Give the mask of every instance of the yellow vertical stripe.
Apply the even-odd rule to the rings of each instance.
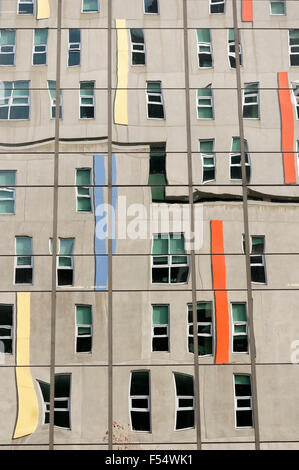
[[[37,3],[37,19],[46,19],[50,17],[50,9],[49,0],[38,0]]]
[[[116,19],[117,37],[117,48],[118,52],[117,69],[117,87],[115,99],[114,110],[114,119],[116,124],[128,125],[128,95],[127,91],[128,81],[128,72],[129,56],[128,43],[127,30],[122,28],[126,28],[126,19]]]
[[[18,399],[18,417],[13,438],[19,438],[25,436],[34,432],[38,424],[38,403],[29,365],[30,363],[30,293],[25,293],[19,292],[17,295],[17,330],[16,341],[17,345],[16,350],[16,376]],[[29,366],[27,367],[19,367],[21,366]]]

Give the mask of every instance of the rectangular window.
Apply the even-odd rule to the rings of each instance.
[[[34,0],[18,0],[18,14],[33,14],[34,12]]]
[[[271,15],[284,15],[286,14],[285,5],[285,0],[270,0],[270,7]]]
[[[144,12],[150,14],[158,14],[159,12],[158,7],[159,9],[158,0],[144,0]]]
[[[15,237],[15,248],[16,252],[15,263],[15,284],[33,284],[33,273],[32,238],[27,236],[23,237]]]
[[[13,305],[0,304],[0,353],[4,353],[11,354],[13,353]]]
[[[203,88],[197,90],[197,115],[198,119],[214,119],[213,102],[212,88]]]
[[[194,412],[195,408],[194,403],[194,383],[193,376],[185,374],[174,372],[175,385],[176,389],[176,415],[175,430],[191,429],[194,428]]]
[[[225,0],[209,0],[210,6],[210,14],[221,13],[225,13]]]
[[[205,356],[213,354],[213,334],[212,311],[212,302],[197,302],[197,323],[198,345],[198,352],[199,356]],[[188,304],[188,351],[194,354],[193,317],[193,308],[192,304]]]
[[[51,118],[54,119],[55,119],[56,115],[56,81],[48,81],[48,88],[50,97],[51,105]],[[59,113],[59,118],[62,119],[62,91],[60,88],[60,94]]]
[[[71,380],[71,374],[55,374],[54,397],[54,425],[61,428],[70,429],[70,402]],[[38,380],[39,386],[42,394],[44,405],[44,424],[49,424],[50,412],[50,384]]]
[[[82,0],[82,12],[85,13],[99,12],[99,0]]]
[[[248,327],[246,307],[246,303],[231,303],[232,313],[232,353],[248,353]]]
[[[241,146],[239,137],[233,137],[232,143],[232,147],[230,155],[230,179],[235,180],[242,180],[242,175],[241,152]],[[248,152],[248,145],[246,140],[244,140],[245,158],[245,162],[246,178],[248,184],[251,176],[251,167],[250,156]]]
[[[15,63],[16,38],[16,30],[10,29],[0,29],[0,66],[13,66]]]
[[[25,120],[29,119],[30,106],[30,102],[29,81],[21,81],[9,82],[3,81],[5,82],[0,82],[0,120]]]
[[[243,93],[243,118],[250,119],[259,119],[259,83],[245,83]]]
[[[47,63],[47,55],[48,33],[48,29],[35,29],[34,32],[33,56],[33,65],[46,65]]]
[[[164,107],[164,103],[163,98],[161,87],[161,82],[159,81],[153,82],[155,81],[147,81],[147,117],[155,119],[165,119]]]
[[[299,64],[299,29],[292,29],[294,30],[289,30],[289,47],[290,65],[293,66],[298,66]]]
[[[299,83],[295,82],[293,82],[292,83],[293,101],[294,101],[295,107],[295,111],[296,119],[299,119]]]
[[[250,255],[251,277],[251,282],[266,284],[265,261],[265,257],[264,253],[265,247],[265,236],[261,235],[252,235],[250,241]],[[243,250],[245,254],[245,237],[243,234]]]
[[[228,55],[230,67],[234,69],[236,68],[236,59],[235,42],[234,29],[229,29],[228,32]],[[240,40],[240,33],[238,30],[239,36],[239,54],[240,66],[244,65],[243,64],[242,55],[242,48]]]
[[[95,82],[93,81],[89,81],[87,82],[80,82],[80,119],[93,119],[95,116],[95,103],[94,92]]]
[[[73,285],[73,255],[72,257],[74,246],[74,238],[59,238],[58,243],[57,269],[57,286],[66,286]],[[53,243],[52,239],[50,239],[50,254],[52,254],[52,249]]]
[[[132,431],[136,431],[151,432],[150,400],[150,374],[148,370],[138,370],[131,372],[130,395],[130,409],[131,427]]]
[[[76,170],[76,184],[77,212],[92,212],[91,197],[91,188],[89,187],[91,184],[91,168],[81,168]]]
[[[90,353],[92,352],[92,309],[91,305],[76,305],[76,352],[79,353],[85,352]]]
[[[215,154],[213,153],[214,143],[214,138],[209,140],[200,140],[200,148],[202,163],[202,182],[204,183],[216,180],[216,163]]]
[[[197,42],[198,62],[198,66],[201,68],[209,68],[213,67],[212,48],[210,29],[197,29]]]
[[[237,428],[253,427],[253,419],[252,400],[251,383],[251,379],[250,375],[234,374],[234,381],[235,403],[235,420]]]
[[[169,351],[169,305],[153,305],[152,308],[152,351]]]
[[[81,47],[81,30],[79,29],[69,29],[69,33],[68,52],[68,66],[76,66],[80,65]]]
[[[0,170],[0,214],[15,214],[15,195],[16,175],[16,171],[12,170]]]
[[[152,283],[187,283],[189,271],[188,258],[186,254],[184,236],[182,233],[173,233],[169,234],[153,234],[152,257]]]
[[[142,29],[130,29],[131,47],[131,64],[132,66],[139,65],[144,65],[146,64],[145,57],[145,46],[144,33]]]
[[[165,201],[165,185],[167,185],[166,170],[166,156],[165,145],[157,147],[151,144],[150,149],[150,160],[149,177],[148,184],[151,185],[152,202],[156,202]]]

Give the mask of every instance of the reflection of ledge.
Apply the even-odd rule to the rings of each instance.
[[[242,194],[231,194],[226,192],[222,193],[216,193],[197,190],[199,189],[194,189],[193,195],[194,203],[200,203],[212,201],[216,201],[239,202],[243,200]],[[299,197],[293,196],[276,195],[272,194],[264,193],[247,188],[247,197],[248,201],[260,201],[276,203],[299,203]],[[188,187],[181,188],[176,188],[166,187],[166,196],[165,203],[188,203],[189,199],[188,194]],[[173,194],[179,190],[181,194]],[[185,194],[182,194],[182,189],[183,189]]]

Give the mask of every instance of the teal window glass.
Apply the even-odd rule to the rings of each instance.
[[[15,240],[16,251],[15,268],[15,284],[32,284],[33,278],[33,260],[32,256],[33,252],[32,249],[32,237],[16,237]]]
[[[214,145],[214,138],[209,140],[200,140],[200,149],[202,161],[202,181],[203,183],[215,180],[216,178],[216,163],[215,154],[213,153]]]
[[[89,81],[87,82],[80,82],[80,119],[92,119],[95,117],[94,100],[94,92],[95,82],[93,81]]]
[[[29,81],[17,81],[15,82],[0,82],[0,120],[22,120],[29,119],[29,110],[30,112],[29,103],[30,96],[29,87]]]
[[[144,33],[142,29],[130,29],[131,47],[131,64],[134,65],[145,65],[145,46]]]
[[[233,332],[233,352],[236,353],[240,352],[241,353],[248,353],[248,327],[247,322],[246,303],[232,303],[231,308],[232,306]]]
[[[16,30],[12,29],[1,29],[0,32],[0,66],[13,66],[15,63],[16,35]]]
[[[69,29],[69,33],[68,54],[68,66],[76,66],[80,65],[81,55],[81,30],[79,29]]]
[[[198,66],[201,68],[209,68],[213,66],[212,50],[211,37],[210,30],[208,29],[198,29],[196,30],[197,34],[197,44],[198,62]]]
[[[92,349],[92,307],[89,305],[77,305],[76,308],[76,352],[80,353],[85,352],[91,353]]]
[[[0,170],[0,214],[15,214],[15,189],[16,179],[16,171],[12,170]]]
[[[235,40],[234,29],[229,29],[228,32],[228,55],[230,67],[234,69],[236,68],[236,59]],[[240,66],[244,65],[243,64],[243,60],[242,49],[240,38],[240,31],[238,31],[239,37],[239,56]]]
[[[200,356],[213,355],[213,341],[212,302],[197,302],[197,324],[198,346],[198,355]],[[192,304],[188,304],[188,351],[194,354],[194,339],[193,316],[193,309]]]
[[[51,105],[51,118],[54,119],[55,119],[56,115],[56,81],[48,81],[48,88],[50,97]],[[62,91],[60,88],[60,94],[59,113],[59,119],[62,119]]]
[[[270,6],[271,14],[274,15],[284,15],[286,14],[285,5],[285,0],[270,0]]]
[[[236,428],[242,428],[253,427],[253,419],[252,402],[251,379],[250,375],[236,374],[234,376],[235,402],[235,412]]]
[[[33,65],[46,65],[47,61],[47,53],[48,33],[48,29],[35,29],[34,32],[33,56]]]
[[[163,98],[161,87],[161,82],[156,82],[150,81],[152,82],[147,82],[147,95],[146,93],[147,101],[147,108],[148,118],[161,119],[165,119],[164,107],[164,103]]]
[[[171,234],[155,234],[153,238],[153,243],[152,254],[157,256],[152,256],[152,283],[186,283],[188,278],[189,271],[188,262],[188,257],[186,256],[184,236],[182,233],[173,233]]]
[[[144,9],[145,13],[152,14],[157,14],[159,13],[159,9],[158,0],[144,0]]]
[[[34,12],[34,0],[18,0],[18,14],[33,14]]]
[[[86,13],[91,12],[98,12],[99,10],[99,0],[82,0],[82,12]]]
[[[259,119],[259,83],[245,83],[243,93],[243,118],[248,119]]]
[[[169,305],[153,305],[152,308],[152,351],[169,351]]]
[[[241,146],[239,137],[233,137],[232,144],[232,150],[230,156],[230,179],[235,180],[235,179],[240,180],[242,179],[242,174],[241,151]],[[248,151],[248,144],[246,140],[244,140],[245,162],[246,181],[249,183],[251,176],[251,166],[250,157]]]
[[[212,89],[210,88],[205,88],[201,89],[197,89],[197,113],[198,119],[214,119],[213,104],[213,100]]]
[[[77,209],[78,212],[92,212],[91,197],[91,188],[87,186],[91,185],[91,168],[82,168],[76,170],[76,179]]]

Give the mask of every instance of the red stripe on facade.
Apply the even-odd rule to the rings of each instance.
[[[253,1],[251,0],[242,0],[242,21],[247,22],[252,22],[253,20]]]
[[[281,148],[283,155],[284,179],[284,183],[289,184],[296,183],[296,178],[295,159],[293,150],[294,140],[294,123],[293,108],[290,94],[288,76],[288,72],[279,72],[278,75],[279,101],[281,117]]]

